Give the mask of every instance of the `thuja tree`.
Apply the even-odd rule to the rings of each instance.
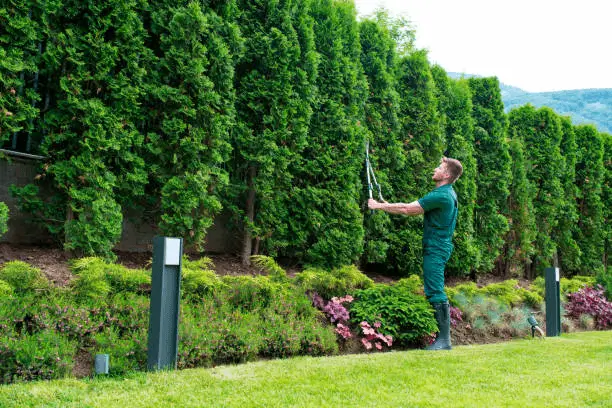
[[[505,115],[499,85],[497,78],[469,78],[468,83],[472,92],[473,116],[475,121],[474,138],[475,156],[478,164],[477,189],[475,212],[475,232],[478,246],[482,255],[481,262],[478,272],[488,272],[492,270],[495,262],[504,244],[504,238],[508,230],[507,209],[507,201],[511,179],[511,160],[506,139],[507,131],[507,119]]]
[[[438,109],[435,85],[426,53],[422,51],[417,51],[401,59],[397,71],[398,83],[397,87],[400,98],[400,139],[406,160],[403,170],[390,174],[389,178],[394,194],[390,198],[395,201],[410,202],[422,196],[433,188],[431,177],[434,168],[438,165],[444,150],[444,132]],[[390,269],[399,274],[408,274],[420,271],[422,263],[422,219],[418,217],[393,217],[392,232],[388,235],[389,245],[387,264]]]
[[[387,198],[394,195],[388,176],[390,174],[401,172],[406,163],[398,136],[400,124],[398,116],[399,96],[395,88],[396,84],[395,72],[397,61],[396,44],[390,31],[388,14],[378,13],[375,18],[363,20],[360,25],[361,61],[368,84],[368,93],[365,109],[363,126],[366,127],[370,150],[370,159],[383,193]],[[389,244],[386,238],[391,224],[390,215],[381,211],[366,212],[364,223],[366,235],[363,261],[367,263],[381,263],[386,260]],[[364,203],[367,197],[367,191],[363,190],[362,195]],[[364,165],[362,180],[366,178]]]
[[[228,183],[228,173],[223,164],[229,159],[231,148],[228,134],[234,125],[235,115],[234,69],[236,54],[240,52],[241,43],[237,27],[228,20],[235,11],[229,1],[219,11],[196,2],[174,2],[154,2],[156,7],[150,13],[150,42],[153,55],[149,63],[149,75],[145,86],[147,97],[143,104],[143,116],[146,120],[140,124],[146,136],[143,156],[146,157],[148,178],[146,207],[152,214],[161,234],[185,237],[186,243],[201,249],[205,239],[206,232],[221,207],[219,193]]]
[[[604,265],[608,277],[612,273],[609,266],[612,262],[612,135],[604,133],[603,132],[602,137],[604,141],[604,152],[603,156],[604,172],[604,178],[602,186],[603,216],[605,240],[604,241]]]
[[[580,249],[574,238],[575,237],[578,220],[578,213],[576,204],[577,188],[575,183],[577,152],[577,144],[573,125],[568,117],[560,117],[561,122],[562,138],[560,147],[564,166],[561,176],[562,195],[558,226],[553,232],[553,238],[557,244],[559,265],[563,271],[570,273],[578,273],[579,271],[581,254]]]
[[[579,219],[576,231],[576,240],[582,253],[581,273],[592,274],[600,271],[603,267],[602,261],[604,253],[604,231],[606,227],[604,221],[602,195],[602,183],[604,179],[604,171],[603,158],[604,148],[602,136],[593,125],[581,125],[575,127],[576,139],[578,145],[576,167],[577,203]]]
[[[7,146],[12,149],[29,150],[29,146],[18,146],[18,140],[25,140],[29,144],[34,120],[38,114],[36,104],[40,99],[36,91],[38,83],[38,73],[39,49],[41,38],[39,25],[41,12],[33,1],[22,0],[11,2],[11,7],[0,7],[0,147]],[[17,137],[20,133],[29,135],[26,139]]]
[[[510,192],[507,205],[509,227],[498,264],[498,274],[506,277],[510,275],[521,276],[531,267],[532,257],[535,253],[535,242],[537,234],[536,222],[533,204],[534,190],[527,177],[527,169],[524,143],[521,137],[514,134],[514,129],[510,128],[509,152],[511,157],[512,182],[509,188]]]
[[[460,179],[455,183],[454,187],[458,196],[459,206],[458,220],[453,242],[455,247],[447,268],[448,272],[455,275],[467,275],[479,265],[481,255],[474,236],[474,205],[476,197],[476,188],[477,164],[474,156],[473,137],[474,125],[472,115],[472,105],[470,89],[464,80],[451,80],[440,66],[433,66],[432,72],[436,85],[439,104],[439,110],[443,116],[443,123],[447,146],[445,155],[457,159],[462,163],[464,171]]]
[[[301,40],[301,36],[312,36],[312,27],[298,20],[305,18],[308,5],[306,1],[242,0],[238,2],[240,11],[237,20],[246,42],[245,54],[237,66],[235,79],[237,119],[236,125],[232,130],[232,144],[234,148],[232,159],[232,192],[228,201],[229,207],[244,229],[242,255],[243,263],[249,263],[250,254],[259,251],[260,241],[269,254],[275,255],[278,249],[288,245],[286,241],[288,228],[287,203],[293,200],[291,195],[294,177],[289,168],[289,164],[299,159],[307,143],[307,131],[311,115],[312,83],[316,70],[316,57],[308,41]]]
[[[303,234],[304,244],[302,248],[293,245],[293,253],[308,264],[336,267],[356,261],[363,250],[363,222],[360,203],[360,177],[363,161],[364,128],[359,125],[366,96],[366,82],[361,68],[359,36],[355,9],[351,3],[328,0],[317,0],[312,3],[316,49],[320,59],[316,81],[316,96],[313,106],[313,115],[310,124],[308,144],[302,153],[298,175],[294,183],[294,197],[291,208],[292,229]]]
[[[9,210],[5,203],[1,202],[0,203],[0,237],[8,231],[8,225],[7,227],[8,222]]]
[[[526,148],[527,177],[533,189],[533,201],[537,230],[534,261],[531,265],[533,270],[527,275],[534,278],[535,272],[545,267],[553,265],[553,255],[557,252],[552,232],[556,230],[563,196],[560,177],[564,169],[564,165],[560,150],[562,135],[561,125],[558,116],[549,108],[537,109],[530,105],[526,105],[510,112],[509,118],[512,135],[524,141]]]
[[[39,92],[45,95],[41,118],[44,140],[40,151],[49,158],[41,174],[52,186],[54,191],[52,203],[44,204],[36,196],[36,187],[30,186],[15,191],[29,208],[41,214],[52,232],[63,234],[64,247],[78,254],[97,254],[112,257],[111,249],[120,237],[122,222],[121,202],[143,193],[146,180],[143,160],[134,152],[143,140],[134,123],[139,115],[140,82],[145,72],[139,63],[145,33],[135,8],[136,2],[110,0],[92,3],[74,1],[46,4],[41,17],[41,88]]]

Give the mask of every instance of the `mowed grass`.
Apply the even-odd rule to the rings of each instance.
[[[612,331],[567,334],[554,338],[516,341],[485,345],[455,347],[451,352],[409,351],[316,358],[306,357],[203,369],[137,374],[125,379],[112,378],[81,380],[72,379],[0,386],[0,407],[233,407],[506,407],[612,407]]]

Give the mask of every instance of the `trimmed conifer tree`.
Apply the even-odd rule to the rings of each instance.
[[[578,213],[576,204],[577,188],[575,183],[577,152],[577,146],[574,128],[569,117],[560,117],[561,123],[562,138],[560,148],[564,166],[561,178],[561,184],[563,191],[562,195],[558,226],[553,232],[553,238],[557,244],[558,252],[559,265],[563,271],[570,274],[574,274],[579,272],[581,260],[581,254],[580,249],[574,238],[576,234],[576,230],[578,221]]]
[[[603,221],[605,238],[604,245],[604,273],[609,277],[612,272],[609,267],[612,263],[612,135],[603,132],[601,135],[604,141],[604,152],[603,156],[604,172],[604,180],[602,186],[603,216]],[[606,281],[610,281],[610,278],[606,278]],[[610,288],[608,288],[608,292],[610,292]]]
[[[374,17],[360,22],[361,62],[368,82],[368,95],[365,107],[365,119],[363,123],[367,131],[370,151],[370,160],[375,171],[377,181],[381,186],[381,190],[385,196],[390,197],[394,194],[388,175],[397,172],[402,172],[405,162],[401,144],[398,137],[400,125],[398,116],[399,98],[396,89],[395,71],[397,66],[396,44],[392,37],[387,14],[379,13]],[[366,212],[364,219],[365,233],[364,263],[385,263],[389,246],[387,237],[391,223],[390,215],[382,211]],[[367,189],[361,189],[364,203],[368,198]],[[362,180],[366,181],[365,166],[362,166]],[[377,191],[373,191],[374,196],[379,199]]]
[[[509,151],[512,161],[512,182],[507,206],[509,227],[500,259],[498,263],[498,274],[505,277],[511,276],[523,276],[531,268],[532,258],[536,251],[535,244],[537,234],[536,219],[533,204],[534,193],[532,184],[528,181],[524,143],[521,137],[514,134],[514,130],[512,126],[512,115],[510,115],[511,126],[509,131],[511,138],[509,142]]]
[[[30,1],[20,0],[11,2],[11,7],[0,7],[0,147],[7,147],[13,150],[31,151],[33,122],[37,118],[39,112],[37,105],[40,99],[37,90],[39,79],[39,67],[41,39],[40,16],[41,12],[37,6]]]
[[[460,179],[455,183],[454,187],[458,196],[459,210],[457,224],[453,242],[455,247],[446,269],[449,274],[462,276],[469,275],[473,269],[477,269],[480,262],[480,254],[474,238],[474,205],[476,197],[476,186],[477,166],[474,154],[473,140],[474,122],[472,116],[472,105],[470,89],[465,80],[451,80],[440,66],[433,66],[432,72],[436,85],[440,111],[444,119],[444,126],[447,146],[445,155],[457,159],[462,163],[464,171]]]
[[[511,180],[511,160],[506,138],[507,134],[507,118],[504,112],[498,78],[492,78],[471,78],[467,80],[471,90],[473,107],[473,115],[475,122],[474,136],[475,156],[478,164],[477,191],[474,220],[476,239],[477,244],[482,255],[478,272],[488,272],[492,270],[504,244],[504,238],[509,228],[507,217],[507,202]]]
[[[312,4],[312,17],[314,21],[315,45],[320,60],[316,80],[316,90],[307,146],[302,153],[299,172],[294,184],[294,196],[291,207],[292,230],[302,233],[303,246],[292,245],[292,252],[306,264],[334,267],[355,262],[362,253],[364,233],[360,199],[360,177],[363,159],[364,128],[358,124],[362,118],[367,86],[360,62],[360,49],[358,27],[354,6],[349,3],[339,3],[329,0],[314,0]]]
[[[595,274],[603,269],[604,243],[604,233],[605,229],[602,196],[602,185],[604,178],[604,146],[602,136],[593,125],[580,125],[575,127],[576,140],[578,145],[576,165],[577,206],[579,218],[576,233],[576,240],[582,253],[580,274]]]
[[[560,150],[560,145],[562,137],[561,125],[558,116],[549,108],[536,109],[531,105],[526,105],[512,111],[509,116],[512,135],[525,142],[526,152],[527,176],[533,189],[533,206],[535,213],[537,232],[535,246],[535,255],[531,270],[527,277],[532,278],[545,267],[554,265],[553,257],[556,252],[556,245],[552,235],[557,227],[563,197],[560,177],[565,167]]]
[[[235,123],[234,65],[242,47],[237,27],[228,20],[232,18],[231,2],[226,2],[217,14],[216,9],[201,6],[199,2],[180,2],[157,2],[151,13],[152,53],[146,87],[147,95],[143,110],[146,121],[142,127],[146,134],[145,153],[149,178],[148,191],[149,202],[144,203],[163,235],[184,237],[187,245],[202,249],[207,231],[221,207],[220,193],[228,184],[228,174],[225,164],[229,159],[231,148],[229,133]],[[225,19],[222,13],[230,13]]]
[[[294,200],[291,190],[295,175],[290,170],[291,163],[299,160],[307,142],[307,133],[311,115],[312,81],[316,72],[316,64],[309,40],[305,37],[311,36],[304,12],[308,10],[308,2],[264,0],[250,1],[240,0],[237,20],[246,44],[245,52],[237,67],[235,80],[236,94],[237,123],[232,132],[232,142],[234,149],[232,160],[232,192],[228,201],[236,204],[229,206],[242,225],[243,232],[242,261],[247,264],[252,253],[258,253],[261,246],[269,255],[276,255],[280,248],[287,247],[288,221],[287,203]]]
[[[121,235],[123,217],[121,203],[143,193],[146,180],[143,160],[135,152],[144,139],[136,128],[135,122],[139,115],[140,81],[144,73],[139,56],[143,53],[144,31],[136,9],[136,2],[110,0],[94,3],[69,1],[43,5],[41,17],[41,48],[40,93],[45,95],[41,107],[41,133],[45,136],[40,151],[49,158],[40,175],[52,184],[54,192],[50,201],[43,204],[34,185],[14,190],[26,207],[36,211],[52,233],[60,236],[65,248],[78,254],[113,257],[111,250]]]

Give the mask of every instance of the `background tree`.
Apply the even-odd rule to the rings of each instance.
[[[213,9],[201,6],[198,2],[158,2],[151,15],[152,55],[146,87],[147,95],[143,110],[146,120],[142,127],[147,136],[143,155],[146,157],[148,178],[147,195],[149,202],[145,204],[163,235],[185,237],[187,245],[202,248],[207,230],[212,224],[214,216],[221,210],[220,193],[228,183],[228,173],[223,164],[229,159],[231,147],[228,135],[235,122],[234,64],[241,45],[237,27]]]
[[[553,239],[553,231],[556,229],[561,208],[562,192],[560,177],[565,167],[560,151],[560,146],[562,135],[559,117],[551,110],[547,108],[535,109],[532,105],[527,105],[510,112],[509,119],[513,136],[524,141],[526,148],[527,177],[533,189],[533,204],[537,229],[535,246],[536,252],[528,276],[535,277],[536,273],[545,267],[557,263],[552,259],[556,252],[556,245]]]
[[[579,217],[576,204],[577,188],[575,183],[576,173],[577,147],[576,138],[573,125],[568,117],[560,117],[561,123],[562,138],[560,148],[564,166],[561,177],[562,195],[558,224],[557,228],[553,230],[553,238],[557,244],[559,261],[559,265],[562,271],[572,274],[578,273],[581,262],[581,251],[575,239],[576,231]]]
[[[511,275],[522,276],[531,268],[532,258],[536,250],[534,243],[537,236],[536,218],[533,205],[534,189],[527,177],[527,169],[524,144],[522,138],[514,134],[514,130],[511,124],[510,131],[509,153],[512,161],[512,182],[507,206],[509,227],[500,261],[498,273],[502,276],[507,277]]]
[[[370,150],[370,159],[384,195],[389,196],[394,194],[389,178],[390,174],[403,171],[405,164],[401,143],[398,137],[400,125],[398,116],[399,96],[396,90],[395,72],[398,60],[396,50],[396,43],[393,39],[389,25],[391,20],[386,13],[380,12],[373,17],[362,21],[360,25],[361,61],[368,83],[368,94],[365,106],[365,119],[362,125],[366,127]],[[366,235],[363,262],[372,264],[385,262],[389,245],[386,237],[390,230],[391,220],[389,215],[381,211],[365,212],[364,224]],[[362,199],[364,203],[367,199],[367,191],[362,188]],[[366,180],[365,168],[362,164],[362,180]]]
[[[37,90],[39,79],[38,65],[40,60],[41,28],[39,24],[41,11],[34,2],[25,0],[11,2],[11,7],[0,7],[0,147],[6,146],[14,150],[18,149],[29,151],[32,140],[31,135],[33,127],[33,121],[38,117],[39,111],[36,106],[40,99]],[[27,134],[27,138],[17,136]]]
[[[507,202],[511,180],[511,160],[506,138],[507,130],[507,119],[504,113],[499,84],[497,78],[469,78],[468,83],[471,90],[475,125],[474,134],[474,143],[475,157],[478,164],[477,191],[474,220],[476,241],[482,256],[478,272],[487,272],[492,270],[495,262],[504,244],[504,238],[509,228],[507,217]]]
[[[612,135],[605,133],[601,134],[604,141],[604,153],[603,157],[604,171],[604,180],[602,186],[603,222],[605,227],[604,256],[604,266],[606,270],[605,272],[609,277],[612,273],[610,269],[610,265],[612,262]]]
[[[602,194],[602,183],[604,179],[604,173],[603,158],[604,148],[602,135],[591,125],[581,125],[575,127],[576,140],[578,145],[576,168],[576,184],[578,189],[577,204],[579,214],[578,227],[576,231],[576,240],[582,253],[581,274],[594,274],[603,269],[604,241],[604,224]]]
[[[316,86],[317,91],[313,108],[314,113],[310,124],[308,145],[302,154],[299,173],[294,185],[295,196],[291,204],[291,218],[294,225],[304,236],[304,246],[293,248],[293,252],[307,264],[335,267],[355,262],[362,253],[364,232],[360,198],[361,184],[360,175],[363,159],[364,128],[358,124],[362,120],[367,87],[360,61],[359,29],[354,7],[351,3],[326,0],[315,0],[312,7],[316,50],[320,57]]]
[[[304,18],[303,10],[308,10],[308,2],[264,0],[238,2],[240,11],[237,20],[245,40],[246,47],[244,55],[237,67],[235,80],[236,94],[237,123],[232,132],[232,143],[234,147],[232,162],[232,190],[229,207],[242,223],[244,231],[242,253],[242,262],[248,264],[251,253],[259,251],[259,243],[263,240],[268,253],[272,255],[287,244],[283,238],[288,230],[287,203],[290,199],[294,175],[289,170],[290,163],[299,159],[307,141],[307,133],[312,110],[310,103],[316,64],[311,49],[300,47],[300,31],[295,30],[296,19]],[[296,23],[300,28],[309,28],[301,23]],[[257,242],[253,252],[253,238]],[[302,45],[308,45],[309,41],[302,41]]]
[[[123,217],[121,203],[143,193],[146,177],[143,160],[134,152],[144,139],[134,125],[139,115],[139,99],[143,91],[138,85],[144,74],[139,58],[144,44],[144,31],[136,9],[136,2],[108,1],[94,4],[70,1],[47,5],[42,16],[41,43],[40,93],[45,95],[42,111],[40,132],[45,136],[40,150],[48,159],[40,175],[51,183],[55,191],[50,203],[42,203],[35,186],[31,185],[15,192],[31,208],[36,209],[52,233],[63,234],[64,247],[78,254],[113,256],[111,250],[120,237]]]

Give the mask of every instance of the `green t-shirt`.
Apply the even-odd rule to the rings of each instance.
[[[424,211],[423,247],[427,249],[439,250],[450,255],[453,249],[452,238],[455,229],[458,210],[457,196],[451,184],[447,184],[436,188],[418,201]]]

